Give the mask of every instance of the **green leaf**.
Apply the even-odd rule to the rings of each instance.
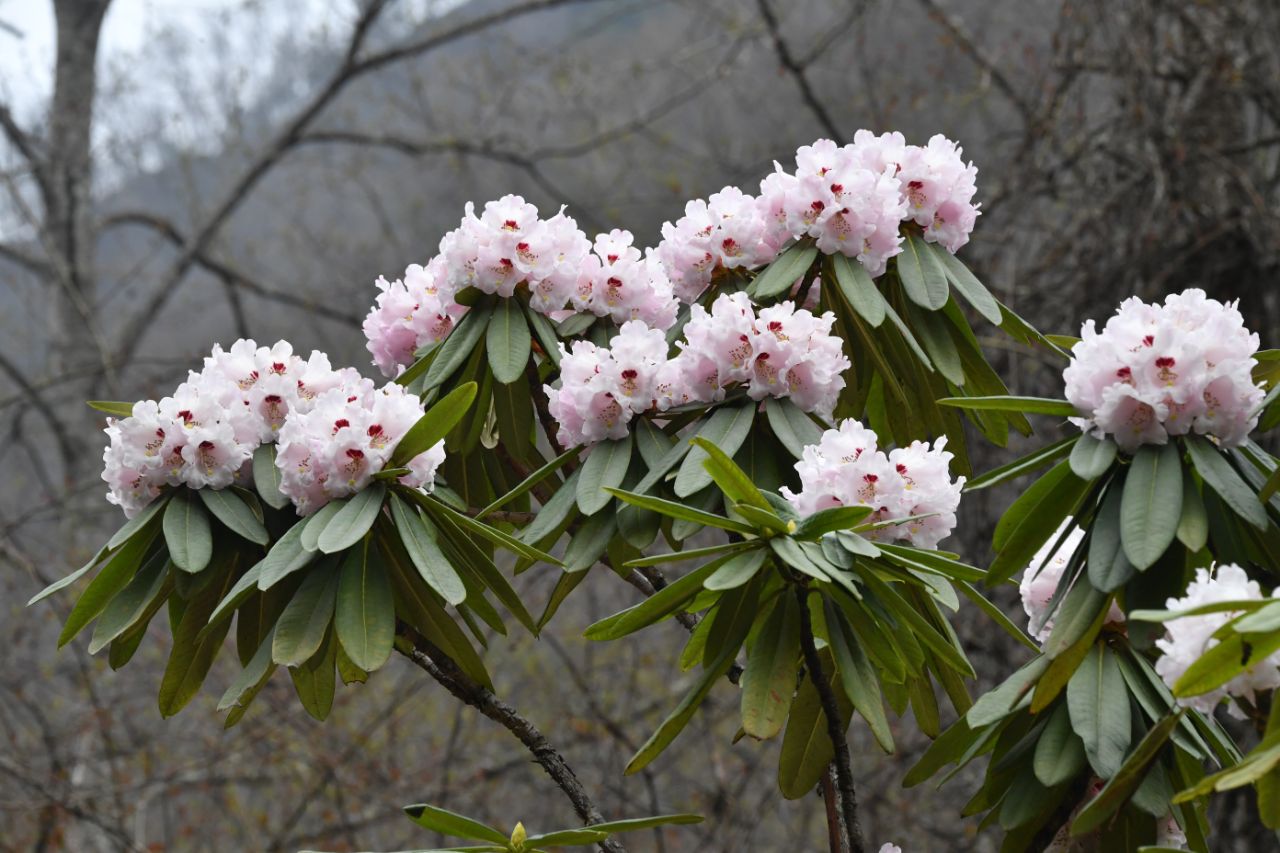
[[[224,692],[217,706],[219,712],[235,707],[244,707],[248,699],[258,691],[276,668],[271,659],[271,650],[274,627],[272,627],[260,644],[250,661]]]
[[[299,525],[303,527],[300,540],[301,547],[308,551],[314,552],[319,550],[318,540],[324,529],[332,518],[345,507],[349,499],[343,498],[330,501],[322,506],[311,515],[305,518]]]
[[[593,447],[582,466],[576,487],[576,496],[579,509],[584,516],[590,516],[607,506],[613,498],[605,489],[620,487],[630,465],[633,447],[632,434],[628,433],[624,438],[600,442]]]
[[[385,540],[379,536],[379,544],[391,568],[391,575],[395,593],[397,616],[410,625],[441,651],[472,679],[493,691],[492,680],[483,663],[464,633],[423,585],[413,582],[410,571],[386,545]],[[397,636],[397,645],[407,641]]]
[[[1184,471],[1182,510],[1176,533],[1178,540],[1192,552],[1197,552],[1204,548],[1208,540],[1208,521],[1204,500],[1189,468]]]
[[[499,497],[479,512],[476,516],[477,520],[481,520],[487,515],[514,500],[526,494],[545,479],[571,461],[577,458],[583,449],[582,447],[575,447],[569,449],[533,472],[507,493]]]
[[[223,642],[230,623],[222,623],[221,627],[208,632],[204,630],[215,607],[231,585],[232,569],[235,561],[233,557],[227,560],[218,560],[210,570],[222,572],[215,581],[208,583],[187,605],[173,634],[173,645],[159,688],[159,709],[163,717],[173,716],[190,702],[202,685]]]
[[[938,404],[957,408],[982,411],[1001,411],[1069,417],[1079,414],[1069,401],[1046,398],[1014,396],[985,396],[983,397],[951,397],[937,400]]]
[[[1049,666],[1050,660],[1043,656],[1038,656],[1020,668],[999,685],[978,698],[965,714],[964,719],[968,726],[975,730],[1003,719],[1013,712],[1029,695],[1036,682]]]
[[[558,338],[550,320],[542,313],[522,305],[526,312],[526,318],[538,341],[545,356],[555,367],[559,368],[561,357]]]
[[[58,649],[65,645],[106,608],[108,604],[130,581],[150,548],[159,531],[155,525],[147,525],[141,534],[131,538],[116,552],[109,559],[79,597],[68,616],[58,640]],[[79,572],[69,576],[74,579],[79,576]],[[64,578],[60,583],[69,581]]]
[[[908,298],[916,304],[930,311],[940,310],[948,302],[949,290],[946,272],[922,238],[910,233],[903,242],[902,251],[896,258],[897,270]]]
[[[1002,315],[1000,305],[978,278],[960,261],[940,244],[929,244],[935,258],[943,269],[949,282],[962,297],[982,316],[994,325],[1002,324]]]
[[[1098,642],[1085,658],[1067,685],[1067,701],[1072,727],[1083,742],[1087,758],[1094,771],[1104,778],[1112,778],[1120,770],[1131,742],[1130,702],[1124,678],[1117,661],[1104,644]]]
[[[956,386],[964,386],[966,378],[960,355],[950,333],[948,321],[941,312],[913,310],[911,314],[914,329],[920,341],[932,362],[947,381]]]
[[[1107,490],[1092,526],[1088,556],[1088,576],[1091,586],[1103,592],[1111,592],[1120,588],[1133,576],[1135,569],[1127,558],[1121,545],[1122,484],[1114,480]]]
[[[818,249],[809,241],[803,240],[790,247],[769,264],[747,289],[749,295],[757,301],[764,300],[787,291],[798,279],[805,274],[818,255]]]
[[[1082,740],[1072,731],[1069,710],[1065,703],[1060,703],[1052,712],[1045,727],[1036,743],[1033,761],[1034,772],[1039,782],[1049,788],[1064,784],[1075,778],[1085,768],[1086,758]]]
[[[132,416],[133,407],[135,404],[131,402],[115,401],[91,400],[85,402],[89,407],[96,410],[116,417],[125,418]]]
[[[1127,801],[1138,788],[1153,763],[1178,724],[1182,712],[1167,716],[1149,730],[1115,775],[1093,799],[1089,800],[1071,825],[1071,834],[1080,835],[1096,830]]]
[[[618,489],[608,489],[609,492],[629,504],[646,509],[650,509],[672,518],[687,521],[698,525],[715,527],[735,532],[755,535],[755,530],[752,526],[689,506],[659,498]]]
[[[358,547],[352,548],[339,573],[334,624],[338,639],[351,661],[365,672],[373,672],[385,664],[392,652],[395,630],[395,612],[391,585],[384,566],[370,550],[370,542],[368,536]]]
[[[828,632],[828,639],[837,667],[844,693],[867,723],[878,744],[887,753],[893,754],[895,747],[891,731],[884,709],[877,673],[844,616],[830,600],[824,599],[824,611]]]
[[[840,292],[852,308],[873,328],[879,327],[886,317],[886,304],[883,296],[862,264],[842,254],[838,253],[828,256],[828,263]]]
[[[443,440],[449,432],[470,410],[477,394],[476,382],[467,382],[460,385],[435,403],[423,414],[398,442],[388,463],[388,467],[403,467],[418,455],[430,449]]]
[[[531,334],[528,324],[517,300],[513,297],[498,299],[487,328],[486,347],[489,364],[496,381],[504,385],[513,383],[522,377],[531,354]]]
[[[378,516],[388,491],[383,484],[375,482],[351,497],[347,502],[327,523],[317,539],[317,546],[322,553],[332,554],[344,551],[359,542],[367,533]]]
[[[557,846],[586,846],[608,838],[609,834],[592,828],[563,830],[551,833],[528,836],[523,850],[530,850],[540,845],[548,847]]]
[[[771,506],[749,476],[717,445],[700,436],[692,438],[692,443],[707,455],[703,465],[721,491],[734,502],[747,505],[772,513]]]
[[[167,555],[162,550],[153,554],[128,583],[107,605],[96,624],[88,652],[94,654],[131,629],[148,611],[155,598],[160,595],[167,595],[171,584],[169,580]]]
[[[204,509],[191,495],[188,490],[183,489],[175,492],[164,513],[163,524],[164,535],[171,559],[178,568],[192,574],[198,573],[208,565],[213,553],[213,542],[209,519]]]
[[[774,737],[781,731],[791,705],[796,683],[800,651],[800,610],[795,597],[783,591],[755,638],[741,682],[742,686],[741,707],[742,726],[746,734],[761,740]]]
[[[220,601],[211,614],[204,630],[207,631],[224,617],[228,617],[253,594],[258,591],[258,584],[261,574],[262,566],[264,561],[260,561],[243,574],[231,588],[225,597]]]
[[[336,686],[336,653],[339,645],[332,631],[328,630],[324,635],[320,649],[310,658],[299,666],[289,668],[289,674],[300,702],[309,715],[320,722],[326,720],[332,708]]]
[[[466,589],[460,576],[436,543],[435,538],[426,526],[426,522],[397,495],[393,493],[390,498],[390,507],[397,531],[414,566],[425,583],[451,605],[461,604],[467,597]]]
[[[255,490],[262,501],[275,509],[282,509],[290,504],[290,499],[280,491],[281,473],[276,464],[276,446],[272,443],[264,443],[253,452],[252,470]]]
[[[616,513],[611,508],[588,518],[576,532],[566,548],[564,561],[566,571],[573,573],[582,572],[590,568],[605,551],[617,531]]]
[[[487,327],[492,311],[491,305],[485,303],[472,307],[462,318],[440,346],[423,382],[423,393],[428,392],[440,386],[454,374],[469,358]]]
[[[267,545],[270,537],[265,527],[247,503],[231,488],[218,490],[201,489],[197,492],[207,509],[227,528],[248,541],[261,545]]]
[[[476,840],[492,842],[506,847],[508,840],[506,835],[495,829],[465,816],[440,808],[425,804],[408,805],[403,809],[409,818],[422,827],[445,835]]]
[[[1188,434],[1185,439],[1191,462],[1206,484],[1213,489],[1236,514],[1260,530],[1267,528],[1267,516],[1265,508],[1251,488],[1243,480],[1220,450],[1203,437]]]
[[[467,532],[481,537],[496,545],[525,558],[555,566],[564,566],[560,560],[501,531],[462,513],[439,501],[424,495],[405,490],[402,494],[406,494],[415,500],[429,512],[438,517],[443,516]]]
[[[671,814],[590,824],[587,828],[612,834],[616,834],[668,825],[691,825],[703,822],[704,817],[694,814]]]
[[[1182,470],[1177,446],[1171,442],[1161,447],[1145,444],[1136,453],[1125,480],[1120,515],[1120,531],[1124,554],[1137,570],[1142,571],[1154,564],[1174,540],[1181,513]]]
[[[174,492],[168,492],[150,503],[118,529],[108,541],[104,550],[115,550],[141,531],[166,506]],[[95,561],[101,558],[101,552]]]
[[[641,602],[589,626],[583,636],[592,640],[614,640],[632,633],[657,622],[674,613],[701,592],[704,581],[730,558],[721,558],[691,571],[682,577],[668,584]]]
[[[786,449],[797,459],[802,458],[804,447],[818,443],[821,437],[822,431],[810,418],[807,414],[787,398],[767,398],[764,406],[769,425],[774,434]]]
[[[779,759],[778,774],[779,789],[786,799],[796,799],[809,795],[834,757],[834,748],[828,735],[826,718],[811,678],[805,678],[794,701],[783,738]],[[842,718],[840,725],[842,730],[851,713],[851,705],[842,691],[836,691],[836,698]],[[830,654],[823,651],[825,676],[831,681]]]
[[[725,543],[706,547],[646,556],[630,560],[625,563],[626,568],[639,568],[675,562],[683,562],[702,559],[704,557],[716,557],[749,549],[758,549],[761,543],[757,540],[745,540],[747,541]]]
[[[272,645],[272,658],[274,662],[295,667],[303,664],[319,650],[333,616],[339,579],[337,567],[331,564],[322,564],[308,574],[278,619]]]
[[[1000,327],[1013,338],[1029,346],[1041,345],[1050,352],[1069,359],[1071,355],[1032,326],[1025,320],[1002,303],[1000,303],[1001,315]]]
[[[735,554],[717,568],[703,583],[705,589],[715,591],[725,591],[739,587],[751,580],[764,565],[767,554],[758,541],[752,544],[752,549],[745,552]]]
[[[258,565],[259,574],[257,582],[258,589],[266,591],[287,576],[307,566],[316,556],[316,552],[305,550],[302,541],[308,523],[304,520],[293,525],[275,544]]]
[[[1070,453],[1079,437],[1072,436],[1037,450],[1019,459],[985,473],[966,483],[964,490],[967,493],[990,487],[1030,473],[1058,460]]]
[[[553,494],[546,504],[541,507],[530,524],[521,531],[520,536],[521,541],[531,544],[535,544],[560,529],[570,517],[576,514],[576,480],[579,475],[580,468],[571,473]],[[597,515],[586,521],[587,525],[601,516]]]
[[[1071,452],[1070,461],[1072,470],[1080,479],[1093,480],[1100,476],[1109,469],[1117,456],[1118,446],[1108,438],[1099,439],[1085,432],[1079,436]]]
[[[754,419],[756,403],[750,402],[744,405],[719,407],[698,431],[697,436],[718,447],[729,457],[737,452],[749,433]],[[680,497],[689,497],[712,483],[713,477],[703,465],[708,456],[703,446],[692,447],[684,458],[676,477],[674,488],[675,494]]]
[[[848,530],[856,526],[871,514],[871,506],[840,506],[821,510],[803,519],[799,524],[793,535],[799,539],[816,539],[829,532]]]

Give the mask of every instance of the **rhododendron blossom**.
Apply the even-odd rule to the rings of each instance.
[[[1251,377],[1260,338],[1247,330],[1235,303],[1224,304],[1207,297],[1203,290],[1191,289],[1167,297],[1163,305],[1145,303],[1136,297],[1125,300],[1099,333],[1091,319],[1083,324],[1082,340],[1072,348],[1073,361],[1063,373],[1066,397],[1083,416],[1071,419],[1083,430],[1098,437],[1111,436],[1121,448],[1131,451],[1144,444],[1165,444],[1169,437],[1193,432],[1212,435],[1225,447],[1241,445],[1257,422],[1256,410],[1265,392]]]
[[[572,218],[561,211],[549,219],[541,219],[537,208],[519,196],[508,195],[486,204],[480,216],[475,216],[474,205],[468,201],[461,226],[442,237],[438,252],[443,259],[443,283],[456,292],[471,285],[484,292],[511,297],[518,285],[527,284],[531,308],[545,314],[563,309],[574,295],[583,263],[591,248],[591,244]]]
[[[1166,623],[1166,636],[1155,643],[1163,655],[1155,663],[1156,671],[1171,688],[1191,665],[1220,642],[1212,635],[1221,627],[1235,617],[1240,615],[1240,611],[1224,611],[1173,619]],[[1251,580],[1242,568],[1232,564],[1225,564],[1212,569],[1197,569],[1196,576],[1182,598],[1171,598],[1166,601],[1166,609],[1173,611],[1181,611],[1216,602],[1262,600],[1264,596],[1257,581]],[[1224,698],[1232,697],[1254,702],[1256,692],[1270,690],[1280,686],[1280,652],[1276,652],[1236,676],[1220,687],[1201,695],[1177,698],[1180,704],[1208,713]],[[1231,711],[1237,712],[1233,701]]]
[[[573,446],[626,437],[628,424],[635,415],[652,409],[664,410],[674,403],[683,402],[685,394],[676,384],[680,378],[669,366],[666,338],[662,331],[649,328],[637,320],[624,324],[607,349],[588,341],[575,341],[569,351],[561,344],[560,387],[543,386],[548,398],[548,410],[558,423],[557,439],[562,445]]]
[[[829,312],[817,316],[786,301],[760,310],[758,316],[745,292],[719,295],[708,311],[698,305],[692,306],[690,318],[684,329],[685,340],[677,343],[681,350],[678,361],[690,399],[711,403],[724,398],[726,388],[737,383],[746,384],[750,398],[788,397],[800,408],[828,419],[845,384],[842,373],[850,367],[841,339],[831,334],[835,316]]]
[[[276,464],[280,474],[280,491],[292,500],[300,516],[309,515],[330,501],[359,492],[386,466],[400,440],[424,413],[420,399],[397,384],[376,388],[367,379],[361,387],[335,388],[320,395],[308,412],[293,412],[280,431]],[[405,463],[410,472],[399,478],[400,484],[431,490],[436,470],[446,457],[442,441]]]
[[[242,338],[226,350],[215,344],[200,373],[193,372],[169,397],[135,403],[130,417],[108,420],[103,478],[109,485],[108,499],[132,517],[167,485],[220,489],[232,484],[260,444],[274,441],[290,413],[309,410],[318,396],[331,389],[349,387],[363,381],[353,369],[333,370],[325,354],[314,351],[307,361],[294,354],[290,345],[282,340],[271,347],[258,347],[254,341]]]
[[[584,259],[573,301],[575,309],[611,318],[617,324],[637,319],[652,328],[666,330],[675,323],[678,305],[664,267],[653,253],[643,254],[632,245],[635,237],[628,231],[616,229],[606,234],[597,235],[593,253]]]
[[[1043,643],[1048,639],[1054,624],[1049,615],[1049,606],[1054,597],[1066,568],[1085,539],[1085,530],[1072,525],[1075,519],[1068,517],[1035,555],[1024,572],[1020,583],[1019,590],[1024,610],[1028,617],[1028,631],[1038,642]],[[1126,617],[1114,601],[1106,618],[1107,623],[1124,623]]]
[[[454,300],[455,292],[445,274],[443,257],[437,256],[425,266],[409,265],[402,279],[389,282],[380,276],[376,283],[380,292],[363,325],[368,350],[373,355],[373,362],[386,377],[394,378],[415,361],[415,351],[424,346],[440,342],[449,334],[456,322],[467,309]]]
[[[771,262],[788,235],[772,226],[760,201],[734,187],[726,187],[706,200],[698,199],[687,202],[684,216],[674,223],[664,223],[661,231],[663,239],[654,253],[664,267],[678,297],[685,302],[693,303],[710,283],[717,272],[739,268],[751,269]]]
[[[940,438],[932,445],[919,441],[887,453],[878,449],[878,435],[857,421],[850,419],[823,433],[818,443],[805,447],[802,459],[794,465],[802,483],[799,494],[784,487],[781,492],[804,517],[827,508],[842,506],[869,506],[873,510],[865,523],[890,522],[903,518],[901,524],[888,524],[865,534],[871,539],[889,542],[904,541],[917,547],[934,548],[952,532],[965,478],[950,479],[949,466],[953,454],[945,452],[946,438]]]

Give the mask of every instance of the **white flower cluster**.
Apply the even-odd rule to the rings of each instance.
[[[443,281],[454,293],[472,285],[484,292],[510,297],[521,283],[528,286],[531,307],[543,313],[558,311],[568,304],[575,293],[583,263],[591,249],[591,244],[574,220],[561,211],[549,219],[540,218],[538,209],[519,196],[509,195],[487,203],[479,217],[475,215],[473,203],[468,202],[461,226],[442,237],[438,253],[443,259]]]
[[[1193,432],[1215,436],[1224,447],[1242,444],[1258,421],[1254,412],[1265,394],[1250,376],[1259,344],[1258,335],[1248,332],[1235,303],[1225,304],[1208,298],[1203,290],[1191,289],[1167,297],[1162,305],[1145,303],[1136,297],[1125,300],[1099,333],[1092,320],[1084,322],[1081,341],[1072,348],[1073,360],[1063,373],[1066,397],[1083,416],[1071,420],[1083,430],[1099,437],[1111,436],[1121,448],[1131,451],[1144,444],[1165,444],[1169,437]]]
[[[678,306],[670,281],[662,264],[653,252],[642,254],[633,244],[634,238],[630,231],[616,229],[596,237],[593,253],[584,258],[572,304],[575,309],[610,318],[619,325],[637,319],[652,328],[666,330],[675,323]]]
[[[724,399],[728,387],[744,386],[751,398],[788,397],[800,408],[829,418],[844,383],[842,373],[850,366],[839,339],[830,333],[835,318],[829,313],[818,316],[785,302],[756,312],[745,293],[719,295],[709,312],[695,304],[676,358],[669,358],[665,334],[636,321],[626,323],[607,349],[582,340],[562,351],[560,388],[545,386],[551,413],[559,424],[558,440],[567,445],[590,444],[609,438],[622,438],[633,415],[652,410],[659,411],[688,402],[716,402]]]
[[[1023,606],[1028,618],[1028,632],[1042,644],[1048,639],[1054,624],[1049,615],[1049,606],[1058,588],[1063,575],[1075,552],[1080,548],[1085,536],[1085,530],[1075,526],[1063,537],[1064,532],[1073,524],[1073,518],[1067,518],[1034,556],[1023,574],[1019,589]],[[1106,619],[1107,623],[1125,623],[1124,614],[1113,601]],[[1061,544],[1054,548],[1061,538]]]
[[[874,277],[884,273],[889,258],[901,253],[901,223],[908,220],[922,227],[925,240],[939,243],[953,253],[966,244],[979,212],[972,199],[976,192],[976,167],[963,161],[960,147],[938,134],[925,146],[907,145],[902,134],[895,132],[878,136],[860,129],[851,144],[840,146],[826,138],[797,149],[794,174],[778,166],[761,184],[760,203],[773,227],[794,238],[812,237],[822,252],[856,257]]]
[[[306,361],[295,354],[284,340],[271,347],[258,347],[253,340],[239,340],[227,351],[216,345],[200,373],[193,372],[171,395],[158,401],[145,400],[135,403],[130,417],[108,420],[103,478],[109,486],[108,499],[132,517],[166,486],[221,489],[231,484],[259,445],[274,440],[290,413],[308,410],[318,397],[331,389],[365,383],[353,369],[333,370],[325,354],[314,351]]]
[[[953,455],[945,450],[945,436],[931,445],[919,441],[886,453],[877,448],[878,435],[851,418],[823,433],[818,443],[805,447],[803,458],[795,465],[802,487],[798,494],[784,488],[782,493],[802,516],[837,506],[869,506],[873,511],[865,523],[890,522],[904,518],[902,524],[891,524],[868,533],[868,537],[878,541],[905,542],[920,548],[934,548],[953,531],[965,477],[952,480],[948,468]]]
[[[1171,688],[1192,664],[1220,642],[1212,636],[1222,626],[1241,613],[1237,610],[1176,618],[1166,623],[1166,636],[1155,643],[1163,655],[1154,664],[1157,672]],[[1243,569],[1233,564],[1217,566],[1215,570],[1198,569],[1195,578],[1182,598],[1171,598],[1166,601],[1166,609],[1173,611],[1186,610],[1215,602],[1261,600],[1264,596],[1257,581],[1250,580]],[[1254,701],[1255,693],[1280,687],[1280,652],[1276,652],[1216,689],[1200,695],[1178,699],[1180,704],[1208,713],[1224,698],[1231,697]]]
[[[359,492],[386,466],[400,440],[424,413],[420,399],[400,386],[392,384],[376,389],[367,381],[354,388],[337,388],[322,394],[308,411],[291,415],[280,432],[276,462],[281,476],[280,490],[292,500],[301,516],[309,515],[330,501]],[[409,472],[398,479],[401,484],[430,490],[437,468],[445,459],[443,440],[406,463]]]
[[[386,377],[394,378],[415,361],[414,353],[420,348],[444,340],[467,309],[455,301],[456,291],[445,276],[443,258],[438,256],[425,266],[414,264],[405,269],[404,278],[389,282],[381,276],[376,283],[380,292],[363,325],[368,349],[373,356],[373,362]]]

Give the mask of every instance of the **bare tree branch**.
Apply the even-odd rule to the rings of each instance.
[[[802,99],[828,136],[835,140],[843,139],[843,135],[829,112],[817,96],[808,79],[806,72],[807,63],[800,62],[791,53],[781,33],[779,23],[770,5],[769,0],[758,0],[758,8],[772,42],[779,62],[785,70],[794,77]],[[812,55],[808,61],[812,61]]]
[[[973,38],[958,18],[946,10],[938,0],[918,0],[929,12],[931,17],[944,28],[962,50],[984,72],[1020,113],[1026,122],[1031,123],[1035,112],[1032,107],[1013,85],[996,61],[991,58]]]

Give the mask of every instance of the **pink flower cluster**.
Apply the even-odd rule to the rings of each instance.
[[[1174,619],[1166,623],[1166,636],[1155,643],[1163,654],[1155,663],[1156,671],[1170,687],[1204,654],[1220,642],[1212,636],[1216,631],[1233,618],[1240,615],[1240,611],[1224,611]],[[1167,599],[1166,608],[1172,611],[1180,611],[1218,602],[1260,600],[1265,599],[1257,581],[1250,580],[1243,569],[1228,563],[1212,570],[1198,569],[1195,580],[1189,585],[1184,597]],[[1221,687],[1200,695],[1178,699],[1179,703],[1209,714],[1225,697],[1244,698],[1253,704],[1256,692],[1280,688],[1280,652],[1276,652],[1233,678]],[[1231,710],[1238,712],[1233,702]]]
[[[473,286],[484,292],[510,297],[523,282],[529,289],[531,306],[544,314],[563,309],[575,294],[582,265],[592,246],[573,219],[560,212],[548,219],[541,219],[537,208],[519,196],[508,195],[486,203],[480,217],[475,216],[473,203],[468,202],[461,226],[442,237],[438,253],[443,259],[441,285],[455,292]]]
[[[885,453],[877,448],[878,435],[852,418],[823,433],[818,444],[805,447],[803,458],[795,465],[802,487],[798,494],[784,487],[782,493],[803,517],[836,506],[868,506],[874,510],[865,523],[904,521],[884,526],[866,534],[877,541],[905,542],[920,548],[934,548],[953,531],[965,477],[951,480],[948,467],[953,455],[945,450],[945,436],[931,445],[920,441]]]
[[[675,323],[678,306],[671,283],[663,266],[654,253],[642,254],[633,244],[634,238],[630,231],[616,229],[606,234],[597,235],[593,253],[584,258],[573,300],[574,309],[610,318],[619,325],[637,319],[652,328],[666,330]]]
[[[226,350],[216,345],[199,373],[193,372],[168,398],[135,402],[130,417],[108,420],[103,479],[109,484],[108,501],[121,507],[130,518],[159,494],[164,485],[221,489],[231,484],[259,445],[274,441],[290,413],[308,410],[319,396],[332,389],[364,383],[350,367],[334,371],[324,353],[314,352],[305,360],[294,354],[289,343],[281,341],[270,347],[258,347],[254,341],[241,339]]]
[[[761,201],[730,185],[706,200],[698,199],[687,202],[684,216],[674,223],[664,223],[661,230],[662,240],[654,253],[661,262],[674,286],[676,295],[685,302],[693,303],[710,283],[717,272],[739,268],[751,269],[771,262],[789,235],[769,220]]]
[[[681,379],[673,361],[668,359],[668,346],[663,331],[649,328],[639,321],[630,321],[623,325],[619,334],[612,339],[608,348],[600,347],[589,341],[575,341],[569,351],[561,344],[561,383],[559,388],[543,386],[549,402],[549,411],[559,424],[557,439],[563,446],[576,446],[625,437],[628,424],[635,415],[653,409],[664,410],[674,403],[682,402]]]
[[[1215,436],[1225,447],[1242,444],[1258,421],[1254,412],[1265,394],[1251,377],[1260,338],[1247,330],[1235,303],[1225,304],[1208,298],[1203,290],[1193,289],[1167,296],[1163,305],[1145,303],[1136,297],[1126,299],[1099,333],[1092,320],[1084,322],[1081,341],[1072,348],[1073,360],[1063,373],[1066,397],[1083,416],[1071,420],[1083,430],[1099,437],[1111,436],[1121,448],[1131,451],[1144,444],[1165,444],[1169,437],[1193,432]]]
[[[709,312],[699,305],[692,306],[690,318],[684,329],[685,340],[677,343],[681,350],[678,360],[684,381],[684,390],[689,399],[708,403],[722,399],[728,386],[745,383],[751,398],[788,397],[802,409],[829,419],[845,382],[842,373],[850,367],[840,338],[832,334],[834,315],[828,312],[818,316],[787,301],[756,311],[745,292],[718,295]]]
[[[1043,643],[1048,639],[1054,624],[1049,612],[1049,606],[1057,590],[1063,575],[1072,558],[1083,542],[1085,534],[1083,529],[1074,526],[1063,538],[1064,533],[1074,520],[1068,517],[1034,556],[1023,574],[1019,589],[1024,609],[1028,617],[1028,631],[1038,642]],[[1106,619],[1107,623],[1125,623],[1124,614],[1113,601]],[[1061,538],[1061,544],[1054,548]]]
[[[895,132],[878,136],[860,129],[851,144],[840,146],[826,138],[797,149],[794,174],[779,166],[761,184],[760,201],[773,227],[794,238],[813,237],[820,251],[856,257],[874,277],[884,273],[888,259],[901,252],[900,223],[910,220],[923,228],[925,240],[940,243],[953,253],[966,244],[979,212],[972,199],[976,191],[976,167],[963,161],[960,147],[938,134],[925,147],[906,145],[903,135]]]
[[[336,388],[321,395],[307,412],[293,413],[280,432],[276,462],[281,476],[280,490],[294,502],[299,515],[309,515],[333,499],[342,498],[362,490],[386,466],[400,440],[424,413],[420,399],[394,383],[377,389],[366,380],[356,387]],[[405,464],[410,472],[398,479],[403,485],[431,489],[437,468],[446,458],[442,441]]]
[[[363,325],[368,349],[373,356],[373,362],[386,377],[394,378],[415,361],[415,351],[424,346],[444,340],[467,308],[455,302],[455,291],[445,275],[443,257],[437,256],[425,266],[414,264],[405,269],[404,278],[389,282],[381,276],[376,283],[380,292]]]

